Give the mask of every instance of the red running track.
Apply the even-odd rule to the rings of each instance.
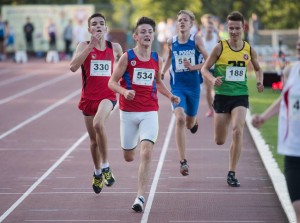
[[[241,183],[241,188],[230,188],[226,182],[230,137],[224,146],[216,146],[213,141],[213,120],[204,116],[206,108],[203,94],[200,105],[198,117],[199,121],[199,130],[194,136],[187,131],[187,153],[190,166],[190,175],[186,177],[180,176],[178,155],[174,138],[174,120],[171,114],[171,107],[167,99],[160,97],[160,109],[159,113],[160,127],[159,139],[155,146],[151,177],[146,198],[147,202],[144,213],[135,213],[130,209],[136,195],[137,173],[139,158],[138,153],[134,162],[126,163],[123,159],[119,136],[119,113],[117,108],[108,120],[107,127],[109,139],[109,160],[117,181],[113,187],[103,189],[100,195],[95,195],[91,187],[91,180],[93,169],[88,140],[81,113],[77,108],[80,93],[81,77],[79,72],[71,73],[68,68],[69,62],[62,62],[55,64],[48,64],[43,61],[31,61],[26,64],[17,64],[10,62],[0,63],[0,192],[0,222],[10,223],[29,222],[109,222],[132,223],[142,222],[157,223],[186,223],[197,222],[220,223],[284,223],[288,221],[247,128],[244,134],[244,146],[238,168],[237,175]]]

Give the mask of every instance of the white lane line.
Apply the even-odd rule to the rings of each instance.
[[[168,149],[171,136],[174,128],[175,122],[175,117],[176,116],[172,115],[171,121],[170,121],[167,134],[164,142],[162,150],[156,170],[153,181],[151,187],[150,191],[146,205],[141,221],[141,223],[147,223],[148,219],[151,209],[153,201],[156,191],[157,186],[161,172],[166,154],[166,153]]]
[[[156,194],[175,194],[173,195],[180,194],[188,194],[186,195],[195,194],[216,194],[221,195],[219,194],[226,195],[233,195],[231,196],[240,195],[273,195],[276,193],[270,192],[253,192],[249,191],[241,192],[231,191],[233,192],[227,191],[176,191],[172,192],[168,191],[166,192],[156,192]],[[90,188],[69,188],[73,191],[49,192],[42,191],[44,192],[39,192],[31,193],[31,195],[37,195],[68,194],[94,194],[94,192],[90,192]],[[134,194],[136,193],[135,188],[117,188],[113,191],[101,192],[101,194]],[[0,192],[0,195],[19,195],[23,193],[18,193]],[[61,189],[59,188],[53,188],[53,190],[59,190]],[[118,191],[116,190],[131,190],[129,191]],[[79,190],[84,190],[82,191],[77,191]]]
[[[89,134],[85,133],[64,153],[44,174],[24,193],[4,214],[3,213],[0,217],[0,222],[1,222],[18,207],[26,197],[30,195],[33,190],[47,177],[66,159],[70,153],[74,151],[86,138],[87,140],[88,135]]]
[[[0,100],[0,105],[1,105],[17,98],[23,96],[32,92],[38,90],[47,86],[55,83],[73,76],[75,76],[76,75],[72,75],[71,72],[68,72],[63,75],[58,77],[51,80],[49,80],[41,84],[37,85],[36,86],[20,92],[11,96],[5,98]]]
[[[1,81],[0,86],[6,85],[12,83],[22,80],[29,78],[33,76],[35,76],[41,74],[41,72],[44,72],[41,70],[33,73],[25,74],[27,75],[22,74],[22,76],[18,76],[7,79],[8,80]]]
[[[266,221],[249,220],[243,221],[244,220],[240,221],[242,220],[235,221],[231,220],[213,221],[205,221],[207,220],[199,221],[194,221],[178,220],[174,220],[172,221],[172,220],[168,222],[177,223],[265,223]]]
[[[14,132],[26,125],[39,118],[46,114],[57,107],[81,93],[81,90],[78,90],[70,94],[69,95],[48,107],[37,114],[33,116],[32,116],[26,120],[22,122],[16,126],[0,135],[0,140]]]
[[[73,219],[75,220],[23,220],[26,222],[120,222],[120,220],[81,220],[75,219],[77,220]]]
[[[251,114],[249,110],[248,110],[246,118],[246,123],[258,151],[265,167],[271,180],[274,187],[275,191],[288,218],[290,223],[296,222],[296,216],[292,205],[289,196],[284,175],[280,170],[277,163],[274,159],[269,147],[264,140],[259,131],[252,126],[251,121]]]

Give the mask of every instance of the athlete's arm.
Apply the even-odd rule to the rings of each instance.
[[[259,93],[263,92],[264,88],[263,83],[263,73],[258,62],[257,55],[256,51],[252,48],[251,49],[251,61],[254,68],[255,73],[256,75],[257,85],[257,89]]]
[[[108,83],[108,87],[115,92],[120,94],[124,96],[127,100],[133,100],[133,99],[135,95],[135,91],[133,90],[128,90],[119,85],[119,81],[122,77],[126,70],[128,65],[128,54],[126,53],[124,53],[121,57],[117,65],[114,70],[112,75]]]
[[[123,53],[121,45],[118,43],[112,43],[113,50],[114,54],[115,61],[118,62]]]
[[[291,69],[292,65],[289,65],[285,67],[282,73],[283,75],[282,81],[284,85],[285,84],[287,79],[288,79]]]
[[[209,81],[213,86],[220,86],[223,82],[222,83],[222,78],[221,76],[215,77],[209,72],[209,70],[217,60],[220,55],[222,51],[222,47],[221,43],[218,43],[213,49],[211,53],[208,57],[203,66],[202,65],[201,73],[205,79]]]
[[[70,69],[72,72],[76,72],[83,63],[89,54],[99,41],[96,37],[92,36],[91,35],[91,39],[89,43],[85,42],[80,42],[77,47],[74,55],[70,64]]]
[[[270,106],[261,114],[259,115],[254,115],[252,118],[252,125],[257,128],[260,128],[262,125],[263,124],[272,117],[278,114],[279,112],[280,107],[280,103],[282,99],[282,96],[281,96]]]
[[[168,52],[167,58],[166,59],[162,67],[161,78],[163,81],[164,77],[164,76],[169,68],[171,64],[172,54],[172,38],[171,38],[167,40]]]
[[[203,55],[205,61],[208,57],[208,54],[204,46],[204,44],[202,38],[201,39],[200,35],[196,35],[195,38],[195,42],[197,50]],[[196,64],[193,66],[190,64],[188,60],[184,60],[184,66],[190,70],[191,71],[198,70],[200,71],[203,65],[203,63]]]
[[[176,105],[180,102],[180,98],[172,94],[167,88],[161,78],[161,69],[160,69],[163,65],[162,66],[163,62],[161,61],[163,61],[161,57],[159,57],[159,70],[157,74],[156,81],[157,90],[163,95],[170,99],[172,103],[176,104]]]

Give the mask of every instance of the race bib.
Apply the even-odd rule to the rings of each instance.
[[[195,64],[195,59],[194,55],[179,55],[175,57],[175,62],[176,72],[178,72],[184,70],[188,70],[188,69],[184,67],[184,62],[183,64],[184,59],[188,60],[191,65],[194,66]]]
[[[299,122],[300,118],[300,95],[290,95],[289,112],[290,110],[289,118],[292,120],[298,120]]]
[[[228,81],[239,81],[237,82],[245,81],[246,71],[246,67],[239,67],[233,66],[230,66],[226,67],[226,76],[225,80]]]
[[[90,67],[90,76],[111,76],[111,61],[107,60],[91,60]]]
[[[155,70],[153,69],[138,68],[134,68],[133,78],[132,83],[137,85],[152,86],[155,75]]]

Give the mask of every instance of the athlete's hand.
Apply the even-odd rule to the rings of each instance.
[[[262,83],[260,82],[258,82],[257,85],[257,89],[259,93],[263,92],[264,91],[264,87]]]
[[[223,77],[219,76],[215,78],[212,80],[212,85],[215,86],[219,86],[223,83],[222,78]]]
[[[265,121],[262,117],[263,116],[258,115],[254,115],[252,118],[252,122],[251,122],[254,127],[256,128],[260,128]]]
[[[178,105],[180,102],[180,97],[173,95],[172,94],[171,101],[172,103],[176,105]]]
[[[191,71],[192,71],[192,66],[188,60],[186,59],[183,60],[184,67]]]
[[[124,97],[128,100],[133,100],[135,96],[135,90],[126,90],[123,94]]]
[[[99,39],[96,39],[98,38],[94,35],[92,35],[91,38],[89,45],[91,48],[97,47],[96,46],[98,42],[99,44]]]

